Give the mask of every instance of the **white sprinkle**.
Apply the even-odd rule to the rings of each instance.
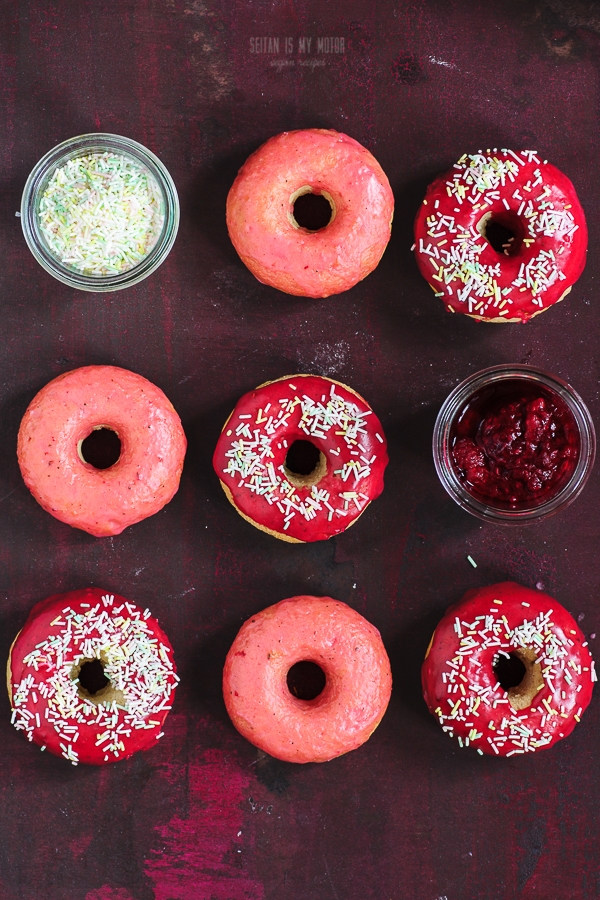
[[[41,197],[38,213],[39,227],[50,250],[65,266],[89,275],[112,275],[132,268],[144,259],[155,244],[162,230],[164,221],[164,202],[156,180],[147,169],[128,156],[105,152],[76,157],[55,169]]]

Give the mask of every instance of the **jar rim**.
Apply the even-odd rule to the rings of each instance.
[[[142,144],[130,138],[106,132],[93,132],[70,138],[56,145],[40,158],[30,173],[23,190],[20,214],[24,238],[31,252],[40,265],[56,279],[76,289],[92,292],[116,291],[140,282],[157,269],[165,259],[174,244],[179,225],[180,209],[177,191],[170,173],[158,157]],[[156,182],[163,198],[164,208],[164,219],[162,228],[154,245],[142,260],[127,270],[109,275],[87,275],[65,265],[51,252],[42,236],[38,221],[37,208],[41,195],[53,173],[66,162],[86,153],[113,151],[127,156],[148,170]]]
[[[547,518],[570,505],[582,491],[594,465],[596,448],[595,429],[591,415],[583,400],[570,384],[559,377],[527,364],[500,364],[480,370],[462,381],[452,390],[442,405],[436,419],[433,435],[433,455],[436,472],[445,490],[459,506],[480,519],[506,525],[524,525]],[[483,388],[492,384],[511,380],[517,380],[539,384],[558,395],[571,412],[579,433],[580,441],[580,451],[574,471],[566,484],[545,502],[515,510],[498,507],[479,499],[465,488],[458,476],[451,459],[450,434],[456,415],[470,397]]]

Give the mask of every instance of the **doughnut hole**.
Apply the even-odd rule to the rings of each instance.
[[[108,469],[117,463],[121,454],[121,442],[117,432],[109,426],[100,424],[94,427],[88,436],[78,442],[77,451],[81,460],[97,469]]]
[[[325,475],[327,471],[327,461],[325,455],[310,441],[300,439],[293,442],[288,449],[284,465],[284,470],[287,480],[295,487],[310,487],[317,484]]]
[[[526,648],[518,648],[510,653],[508,657],[498,654],[493,666],[494,673],[502,688],[507,691],[509,702],[514,710],[521,710],[529,708],[538,692],[543,688],[544,684],[540,662],[536,662],[536,651]]]
[[[289,670],[287,674],[287,685],[291,694],[299,700],[308,701],[316,700],[322,693],[326,685],[326,675],[322,668],[316,663],[310,660],[301,660],[293,665]]]
[[[523,240],[528,233],[520,217],[512,210],[489,212],[482,217],[477,224],[477,230],[488,242],[493,249],[500,255],[513,256],[518,254],[522,248]]]
[[[315,189],[305,184],[290,196],[290,207],[288,211],[288,220],[293,227],[310,233],[314,233],[327,227],[334,219],[336,215],[336,206],[332,196],[328,192]]]
[[[78,683],[78,694],[81,699],[86,700],[96,705],[102,704],[107,705],[115,701],[120,705],[124,705],[124,696],[122,691],[117,690],[106,675],[104,670],[107,660],[102,655],[98,658],[83,658],[73,667],[70,678]]]

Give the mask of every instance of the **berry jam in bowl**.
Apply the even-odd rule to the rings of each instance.
[[[589,411],[574,389],[559,378],[526,365],[501,365],[486,369],[472,375],[453,390],[440,409],[434,429],[433,452],[436,471],[445,489],[462,508],[481,519],[502,524],[524,524],[545,518],[568,506],[581,492],[594,464],[595,452],[595,430]]]
[[[179,223],[179,203],[176,188],[168,171],[159,159],[141,144],[121,136],[104,133],[93,133],[72,138],[53,148],[36,164],[25,185],[21,206],[21,222],[26,242],[37,261],[53,276],[71,287],[94,292],[115,291],[139,282],[152,273],[165,259],[174,243]]]

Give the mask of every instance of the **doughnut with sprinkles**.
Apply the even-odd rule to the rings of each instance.
[[[142,610],[124,598],[94,587],[51,596],[35,606],[11,647],[7,667],[7,683],[12,712],[12,722],[29,740],[76,765],[82,763],[101,765],[128,758],[137,751],[151,748],[163,736],[163,724],[171,708],[178,679],[168,638],[148,610]]]
[[[223,428],[214,453],[213,464],[227,497],[241,515],[260,529],[288,542],[309,542],[327,539],[351,526],[383,489],[383,474],[388,461],[385,436],[379,420],[363,398],[349,387],[326,377],[298,374],[266,383],[241,398]]]
[[[461,747],[474,747],[479,754],[506,756],[529,753],[548,748],[571,733],[590,701],[596,676],[594,664],[585,638],[572,616],[555,600],[546,594],[511,582],[505,582],[468,591],[459,603],[449,608],[433,634],[422,668],[423,693],[428,707],[449,737],[456,737]]]
[[[481,322],[525,322],[549,308],[567,294],[584,269],[588,242],[585,216],[571,181],[559,170],[530,150],[519,151],[493,149],[461,157],[451,170],[438,178],[429,186],[416,217],[414,253],[421,273],[450,312],[463,313]]]

